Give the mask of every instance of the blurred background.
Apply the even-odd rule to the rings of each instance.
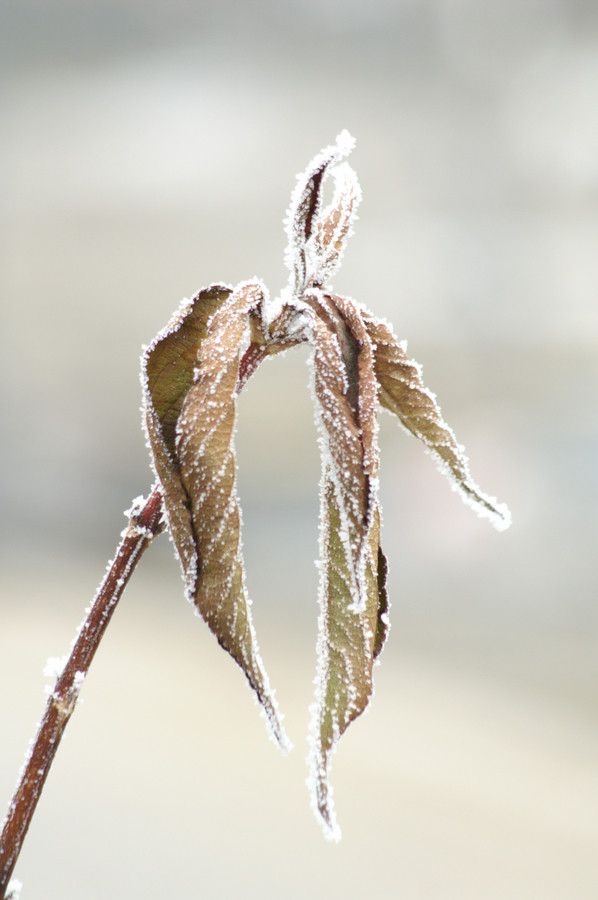
[[[65,654],[125,524],[122,512],[152,481],[140,423],[139,355],[184,297],[212,282],[262,277],[274,296],[286,281],[282,222],[296,174],[345,127],[358,139],[351,161],[364,191],[360,219],[334,286],[393,321],[469,454],[477,483],[512,507],[513,527],[500,535],[461,503],[418,444],[385,415],[381,421],[384,546],[389,559],[392,625],[371,708],[340,743],[332,774],[343,842],[327,844],[310,810],[304,779],[316,638],[319,464],[303,349],[262,366],[239,402],[238,457],[248,581],[262,653],[296,749],[285,760],[270,743],[242,676],[186,603],[169,540],[161,536],[142,560],[100,648],[47,785],[15,874],[24,882],[22,900],[197,897],[453,900],[598,897],[598,738],[596,561],[598,490],[598,7],[593,0],[256,0],[173,0],[165,5],[131,0],[6,0],[0,4],[0,411],[0,694],[1,700],[0,805],[7,806],[28,741],[42,712],[45,658]]]

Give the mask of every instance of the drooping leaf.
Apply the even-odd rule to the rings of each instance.
[[[183,302],[168,324],[157,336],[144,352],[142,359],[142,374],[144,423],[153,466],[163,490],[165,515],[181,564],[186,584],[192,583],[197,575],[197,556],[188,497],[181,482],[175,447],[175,430],[184,400],[192,383],[197,362],[197,350],[207,333],[207,324],[217,309],[225,303],[233,289],[217,284],[200,291],[192,300]]]
[[[508,508],[482,492],[471,477],[468,461],[463,448],[457,441],[453,432],[443,418],[435,396],[423,383],[421,367],[407,356],[404,345],[398,342],[391,330],[384,322],[364,313],[364,320],[375,349],[375,372],[380,389],[379,398],[382,405],[399,418],[404,427],[421,440],[435,457],[442,471],[447,474],[464,499],[477,510],[479,514],[489,518],[499,531],[510,526],[510,514]]]
[[[507,508],[481,492],[472,480],[464,452],[443,417],[433,394],[424,386],[419,365],[408,358],[389,327],[353,301],[333,293],[328,282],[339,267],[361,196],[356,176],[347,164],[337,165],[353,148],[353,139],[344,131],[333,145],[321,151],[298,179],[286,220],[288,243],[285,259],[291,273],[289,286],[274,300],[269,300],[261,283],[253,280],[233,288],[215,284],[184,305],[144,355],[145,420],[154,466],[163,490],[166,516],[183,569],[189,597],[225,649],[237,660],[261,703],[274,735],[282,746],[287,746],[275,702],[258,653],[245,586],[240,542],[241,518],[237,494],[233,440],[237,395],[263,358],[305,341],[312,343],[312,376],[322,455],[318,664],[316,699],[312,710],[310,767],[313,805],[329,837],[338,838],[329,774],[331,756],[342,733],[366,708],[372,693],[372,670],[387,635],[386,560],[380,546],[380,513],[378,501],[378,402],[398,416],[403,425],[425,444],[468,501],[501,528],[510,524]],[[331,173],[336,184],[331,203],[323,210],[324,184]]]
[[[183,568],[188,596],[222,645],[240,665],[264,709],[271,731],[284,749],[288,744],[259,654],[246,593],[241,548],[241,518],[236,489],[236,469],[233,438],[236,415],[236,399],[241,360],[249,345],[251,332],[250,317],[264,299],[263,287],[258,282],[248,282],[222,297],[206,326],[189,333],[185,327],[189,312],[175,334],[181,342],[181,353],[191,358],[190,348],[193,335],[197,339],[192,377],[184,395],[180,389],[182,378],[179,368],[168,360],[176,355],[172,328],[162,339],[170,343],[165,349],[157,341],[146,356],[148,433],[152,447],[156,469],[164,489],[164,498],[168,522]],[[165,454],[166,440],[159,431],[163,428],[154,400],[155,391],[167,430],[171,425],[173,404],[167,402],[167,396],[176,397],[175,452]]]
[[[193,372],[197,362],[197,349],[207,332],[207,324],[215,312],[230,296],[232,289],[226,285],[215,284],[202,290],[190,301],[184,301],[167,326],[159,334],[144,354],[144,370],[146,374],[147,385],[158,420],[164,441],[170,453],[174,454],[176,424],[184,398],[193,380]]]
[[[376,379],[374,350],[371,339],[360,311],[356,304],[349,299],[339,295],[325,293],[323,297],[325,304],[334,308],[343,321],[345,330],[350,334],[355,353],[356,361],[348,366],[353,372],[357,387],[352,400],[361,434],[364,457],[364,468],[367,474],[373,477],[377,475],[379,465],[378,432],[378,385]]]
[[[380,525],[377,492],[376,396],[371,343],[358,312],[343,298],[315,293],[304,298],[313,311],[312,338],[314,346],[314,391],[321,427],[320,441],[322,454],[320,621],[318,651],[319,659],[316,700],[312,721],[311,779],[313,803],[329,837],[338,838],[328,774],[331,751],[350,723],[365,709],[372,691],[372,666],[382,647],[387,628],[386,565],[380,546]]]
[[[310,786],[314,810],[321,820],[327,837],[338,841],[340,833],[336,820],[329,778],[330,758],[337,742],[347,728],[366,708],[373,690],[373,664],[383,645],[387,630],[386,562],[379,543],[380,520],[377,506],[370,518],[366,534],[365,581],[366,603],[356,609],[352,588],[352,575],[342,534],[342,520],[334,481],[324,472],[323,479],[321,526],[321,571],[317,685],[311,725]]]
[[[371,492],[375,486],[364,466],[364,449],[358,415],[358,393],[359,389],[356,342],[337,310],[321,296],[305,298],[314,304],[313,329],[314,354],[313,359],[313,383],[320,430],[320,444],[323,466],[334,484],[338,499],[341,535],[345,548],[351,576],[352,602],[357,606],[362,605],[361,565],[363,552],[363,530],[371,502]]]

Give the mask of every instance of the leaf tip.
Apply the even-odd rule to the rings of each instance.
[[[274,692],[270,690],[269,697],[265,699],[256,693],[254,695],[256,701],[260,706],[262,715],[266,723],[268,735],[285,756],[293,749],[293,745],[288,737],[282,724],[283,717],[279,710],[274,696]]]
[[[311,806],[314,813],[321,826],[325,838],[331,842],[338,843],[343,835],[336,819],[332,797],[332,788],[329,782],[327,768],[327,763],[314,757],[310,758],[310,773],[306,781],[311,797]]]
[[[324,837],[331,842],[335,843],[339,843],[342,837],[342,833],[340,828],[335,820],[330,823],[323,819],[322,822]]]
[[[506,504],[493,501],[494,513],[491,517],[491,520],[496,530],[500,532],[509,529],[512,523],[512,518],[510,509]]]
[[[336,138],[336,145],[339,152],[342,156],[346,156],[350,154],[354,148],[356,143],[355,138],[351,135],[347,129],[343,129]]]
[[[507,504],[499,502],[496,498],[485,494],[470,480],[462,483],[453,479],[453,489],[457,491],[465,502],[473,508],[480,517],[489,519],[497,531],[505,531],[511,526],[512,522],[511,512]]]

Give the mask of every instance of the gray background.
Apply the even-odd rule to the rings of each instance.
[[[65,653],[125,522],[121,512],[151,481],[140,421],[139,354],[180,302],[204,284],[260,276],[275,295],[285,282],[282,222],[296,173],[344,127],[358,139],[351,161],[364,191],[360,218],[335,286],[390,319],[424,369],[425,379],[469,453],[477,482],[511,506],[515,524],[500,535],[460,503],[415,441],[382,416],[382,495],[393,624],[371,710],[346,734],[335,757],[333,780],[343,840],[337,847],[324,842],[309,807],[304,781],[308,713],[315,667],[318,459],[303,350],[264,365],[240,400],[238,446],[248,577],[262,653],[296,748],[286,760],[270,745],[241,674],[186,605],[169,541],[161,537],[143,559],[96,658],[44,794],[16,873],[25,884],[22,899],[207,897],[450,900],[524,898],[583,900],[598,895],[596,634],[598,245],[598,6],[585,0],[299,0],[295,2],[2,2],[0,6],[0,342],[0,678],[1,692],[0,803],[7,804],[25,748],[42,710],[45,659]]]

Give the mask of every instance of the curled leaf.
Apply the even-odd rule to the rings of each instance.
[[[313,316],[313,385],[320,430],[320,444],[323,468],[334,485],[338,500],[340,520],[339,526],[351,574],[351,588],[352,602],[357,606],[363,605],[361,572],[364,541],[363,530],[375,493],[376,482],[365,470],[364,459],[365,455],[359,419],[358,349],[354,337],[334,306],[324,303],[325,298],[306,298],[314,303],[317,314]]]
[[[321,576],[316,699],[312,710],[310,764],[310,788],[314,810],[321,820],[327,837],[338,841],[340,833],[336,820],[329,778],[330,758],[337,742],[347,728],[366,708],[373,690],[373,665],[383,646],[388,628],[386,582],[386,561],[380,546],[380,518],[377,506],[372,512],[365,532],[364,603],[359,609],[354,603],[353,574],[342,534],[342,517],[335,484],[325,472],[323,478],[321,518]]]
[[[231,295],[232,289],[226,285],[216,284],[202,290],[191,300],[185,300],[166,326],[158,335],[144,353],[143,364],[145,393],[150,392],[153,406],[165,444],[170,454],[174,454],[176,424],[186,394],[193,380],[193,373],[197,363],[197,349],[207,334],[207,325],[214,314]]]
[[[314,286],[322,286],[330,279],[340,266],[345,247],[351,234],[361,196],[361,192],[356,175],[347,162],[331,170],[335,183],[335,189],[331,205],[318,217],[313,233],[306,245],[307,275],[307,283]]]
[[[232,291],[202,292],[174,328],[166,331],[146,353],[146,411],[147,429],[157,474],[163,487],[167,520],[183,569],[188,596],[219,641],[240,665],[264,710],[273,735],[284,749],[289,747],[259,654],[245,588],[241,544],[241,518],[236,489],[236,469],[233,438],[236,415],[236,396],[242,358],[251,339],[250,314],[263,302],[263,288],[258,282],[249,282]],[[195,306],[216,300],[204,328],[194,324],[202,318]],[[185,373],[172,360],[177,344],[186,360]],[[195,366],[188,366],[194,339]],[[172,421],[176,415],[172,448]]]
[[[241,547],[241,516],[236,488],[236,466],[233,442],[237,394],[264,358],[307,340],[312,346],[312,381],[322,462],[321,492],[318,669],[311,725],[310,778],[313,805],[328,837],[339,838],[329,780],[330,759],[341,734],[366,708],[373,690],[373,668],[388,632],[387,564],[380,546],[380,512],[378,498],[378,403],[397,415],[404,426],[425,444],[465,498],[500,529],[510,524],[508,509],[480,491],[472,479],[464,451],[443,418],[434,396],[424,385],[419,365],[410,359],[388,326],[350,299],[332,293],[326,283],[337,270],[354,223],[361,196],[357,178],[347,164],[337,165],[353,148],[353,139],[345,132],[313,159],[295,187],[286,221],[288,240],[285,260],[291,272],[290,283],[277,299],[270,301],[261,282],[245,282],[236,288],[213,284],[184,304],[143,355],[145,424],[153,462],[163,493],[165,514],[183,570],[188,596],[222,645],[240,665],[262,706],[274,735],[283,748],[288,745],[258,651],[245,584]],[[332,202],[323,210],[323,182],[332,171],[336,183]]]
[[[338,838],[328,774],[330,757],[336,743],[351,722],[364,711],[372,691],[372,672],[374,661],[382,647],[387,629],[386,564],[380,545],[380,520],[377,496],[376,398],[371,343],[358,312],[341,298],[315,294],[305,298],[314,313],[312,327],[314,350],[314,392],[321,427],[322,477],[320,540],[320,613],[316,702],[312,714],[310,767],[313,804],[329,837]]]
[[[339,161],[351,152],[355,143],[347,131],[343,131],[337,138],[335,145],[324,148],[310,163],[304,173],[298,176],[298,182],[293,192],[289,209],[285,220],[288,239],[288,244],[285,253],[285,261],[291,272],[293,293],[298,295],[310,284],[306,251],[306,244],[315,232],[322,205],[323,184],[330,166]]]
[[[201,290],[191,301],[185,300],[166,326],[144,352],[142,359],[142,373],[144,425],[153,466],[163,491],[166,520],[180,560],[186,584],[195,579],[197,572],[197,558],[188,497],[181,481],[179,468],[176,458],[176,426],[186,395],[192,384],[197,363],[197,349],[206,336],[208,321],[230,296],[232,288],[217,284]]]

